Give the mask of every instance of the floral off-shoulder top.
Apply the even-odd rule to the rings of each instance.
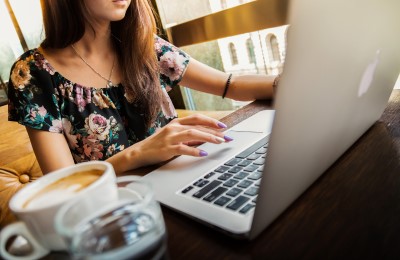
[[[167,91],[179,83],[189,62],[189,56],[181,50],[160,38],[155,37],[155,49],[159,62],[160,73],[159,77],[163,94],[162,108],[154,124],[150,129],[146,129],[143,117],[138,110],[138,104],[128,102],[125,96],[124,87],[120,84],[100,89],[88,86],[83,86],[69,80],[58,73],[37,49],[30,50],[23,54],[12,66],[8,88],[9,106],[9,121],[16,121],[25,126],[40,130],[63,134],[67,141],[71,152],[76,163],[92,160],[105,160],[135,143],[154,133],[156,129],[161,127],[177,116]]]

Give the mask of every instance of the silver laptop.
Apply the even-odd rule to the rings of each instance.
[[[400,71],[400,35],[399,31],[400,17],[400,0],[296,0],[289,3],[288,41],[285,65],[275,102],[274,110],[263,111],[228,130],[226,134],[234,138],[233,142],[218,145],[205,143],[202,147],[210,155],[203,158],[181,156],[143,177],[154,186],[157,201],[166,206],[236,237],[254,238],[271,223],[333,163],[379,118],[385,107]],[[243,151],[255,144],[259,145],[244,155]]]

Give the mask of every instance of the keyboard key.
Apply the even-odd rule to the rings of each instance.
[[[214,180],[206,186],[201,189],[195,193],[194,192],[193,197],[200,198],[202,197],[212,190],[218,186],[223,182],[215,180]]]
[[[250,209],[254,208],[256,206],[253,204],[248,204],[242,208],[239,212],[243,214],[247,213]]]
[[[181,191],[183,194],[184,192],[184,194],[193,189],[193,186],[189,186],[187,187]]]
[[[216,172],[223,173],[227,171],[228,169],[229,171],[229,167],[225,166],[221,166],[214,170]]]
[[[211,172],[204,176],[205,179],[207,179],[211,177],[215,174],[215,172]]]
[[[262,172],[254,172],[256,173],[252,173],[248,178],[252,180],[257,180],[261,178],[262,176]]]
[[[253,196],[254,196],[258,194],[258,192],[259,188],[255,187],[251,187],[243,193],[246,195]]]
[[[222,185],[228,187],[232,187],[238,183],[239,181],[237,180],[231,179],[227,181]]]
[[[232,199],[224,196],[221,196],[221,197],[217,199],[214,203],[215,204],[221,206],[223,206],[231,200]]]
[[[244,179],[245,178],[250,174],[245,172],[241,172],[235,175],[234,176],[235,179]]]
[[[200,179],[198,180],[194,183],[193,184],[193,185],[198,187],[202,187],[209,183],[209,181],[207,180]]]
[[[240,196],[236,198],[231,202],[231,203],[227,205],[227,208],[233,210],[237,210],[239,208],[245,203],[249,200],[249,198],[244,196]]]
[[[196,180],[193,184],[195,186],[196,186],[204,180],[202,179],[198,179],[200,180]]]
[[[236,167],[232,167],[232,168],[227,171],[231,173],[236,173],[240,172],[243,168],[238,166],[234,166]]]
[[[247,166],[245,169],[244,167],[244,171],[251,172],[255,171],[260,167],[256,165],[251,165]]]
[[[233,197],[235,197],[242,192],[242,189],[237,188],[233,188],[227,192],[226,195]]]
[[[255,152],[258,154],[265,154],[267,152],[267,148],[262,147],[262,148],[259,149]]]
[[[203,187],[210,182],[208,180],[204,180],[197,185],[197,186],[201,188],[202,187]]]
[[[264,165],[265,159],[261,157],[262,158],[259,158],[253,162],[253,164],[258,165]]]
[[[226,173],[223,174],[219,177],[218,178],[219,180],[223,180],[224,181],[230,178],[231,176],[232,178],[232,174]]]
[[[214,200],[226,191],[227,191],[227,188],[221,187],[219,187],[217,188],[203,198],[203,200],[207,201],[208,202],[212,202]]]
[[[243,188],[247,188],[253,184],[253,182],[248,180],[245,180],[241,181],[238,185],[238,187]]]
[[[255,160],[261,157],[263,155],[259,154],[252,154],[248,156],[247,159],[248,160]]]
[[[233,166],[241,162],[242,160],[238,158],[234,158],[225,163],[225,165],[229,166]]]
[[[237,165],[240,166],[245,167],[251,164],[253,162],[248,160],[244,160]]]

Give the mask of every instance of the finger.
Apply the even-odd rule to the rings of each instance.
[[[173,143],[180,143],[185,142],[183,143],[192,142],[206,142],[218,144],[225,142],[225,140],[223,137],[205,132],[194,128],[190,128],[190,129],[179,132],[172,135],[171,136],[170,141]]]
[[[202,144],[204,144],[204,142],[192,141],[188,141],[190,142],[185,142],[183,143],[189,146],[198,146]]]
[[[183,129],[180,131],[186,130],[195,129],[199,131],[207,133],[218,136],[223,137],[224,135],[220,130],[216,130],[211,128],[199,125],[180,125],[180,129]]]
[[[200,114],[196,114],[188,116],[176,120],[181,124],[186,125],[200,125],[218,129],[223,129],[227,127],[225,124],[213,118]]]
[[[225,139],[226,142],[229,142],[233,140],[234,139],[217,130],[215,130],[201,126],[184,125],[180,125],[179,128],[182,129],[187,130],[191,129],[195,129],[199,131],[200,131],[213,135],[220,137]]]
[[[206,151],[193,147],[188,146],[184,144],[181,144],[173,146],[173,150],[175,154],[175,156],[180,155],[186,155],[199,157],[203,157],[208,155],[208,153]]]
[[[233,140],[233,138],[229,136],[226,135],[219,130],[216,130],[202,126],[196,125],[184,125],[176,124],[178,125],[174,125],[174,130],[178,132],[179,131],[194,129],[213,135],[218,136],[225,139],[225,142],[229,142]]]

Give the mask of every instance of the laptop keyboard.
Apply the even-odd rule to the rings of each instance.
[[[236,211],[242,214],[249,212],[255,206],[259,188],[259,184],[262,176],[265,158],[267,152],[269,136],[267,136],[232,158],[194,182],[181,190],[181,193],[194,198],[199,199],[219,207],[222,207],[232,211]]]

